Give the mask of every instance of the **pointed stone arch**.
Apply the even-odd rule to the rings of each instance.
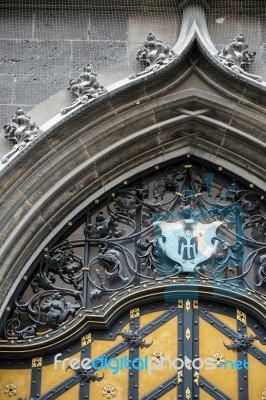
[[[2,199],[1,224],[2,234],[1,267],[2,284],[1,293],[3,306],[15,282],[23,276],[25,269],[51,236],[58,232],[63,223],[80,209],[117,183],[156,164],[187,153],[212,162],[234,172],[259,187],[264,188],[266,167],[265,160],[264,124],[265,118],[265,97],[263,88],[246,83],[215,67],[196,42],[181,59],[177,59],[155,72],[112,88],[94,101],[73,111],[68,115],[50,122],[45,133],[41,135],[2,170]]]

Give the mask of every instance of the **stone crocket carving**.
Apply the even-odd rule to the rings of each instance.
[[[245,68],[252,64],[255,58],[256,52],[252,52],[246,49],[250,46],[246,42],[245,36],[241,33],[220,51],[218,53],[216,57],[223,65],[229,68],[233,71],[237,73],[258,81],[261,82],[262,78],[259,76],[251,74],[245,71]]]
[[[78,79],[70,79],[68,90],[72,93],[74,93],[77,97],[76,101],[72,103],[72,105],[63,109],[60,114],[66,114],[81,104],[85,104],[94,99],[107,92],[107,91],[104,87],[100,85],[97,79],[97,74],[93,70],[92,66],[89,64],[84,68],[82,73]]]
[[[164,46],[161,40],[158,39],[153,33],[149,33],[147,40],[144,44],[144,47],[140,48],[137,52],[137,59],[146,66],[145,70],[139,73],[133,74],[128,78],[132,79],[144,75],[150,72],[158,70],[162,66],[168,64],[175,56],[174,52],[167,46]]]
[[[13,148],[2,158],[2,163],[7,163],[14,154],[23,150],[29,142],[32,142],[36,137],[40,135],[41,131],[38,126],[36,126],[35,122],[31,121],[29,116],[25,115],[25,111],[19,106],[16,111],[15,115],[12,116],[12,125],[7,124],[3,126],[4,131],[4,135],[6,139],[7,139],[14,144]]]

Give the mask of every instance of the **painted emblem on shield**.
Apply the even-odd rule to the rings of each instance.
[[[193,272],[196,266],[208,259],[211,258],[217,247],[219,242],[212,239],[215,237],[217,228],[224,222],[220,221],[215,221],[211,223],[203,224],[193,220],[185,220],[183,221],[179,221],[174,223],[162,221],[155,222],[154,225],[158,226],[161,230],[162,236],[159,238],[158,243],[161,248],[168,257],[179,264],[182,268],[182,272]]]

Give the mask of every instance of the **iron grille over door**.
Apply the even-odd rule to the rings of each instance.
[[[130,359],[152,354],[159,359],[161,353],[171,352],[171,357],[187,357],[192,364],[194,358],[217,358],[216,375],[207,370],[202,373],[188,364],[178,371],[155,373],[149,377],[146,372],[135,369],[130,376],[125,369],[117,375],[116,399],[125,395],[134,398],[176,398],[176,393],[182,399],[203,398],[245,399],[247,391],[262,390],[261,384],[253,385],[254,371],[234,368],[230,373],[222,367],[224,360],[248,362],[260,371],[265,359],[261,349],[266,338],[262,327],[266,277],[266,248],[265,197],[252,183],[244,184],[221,168],[201,163],[189,157],[167,165],[157,165],[144,176],[123,181],[106,196],[97,199],[67,225],[63,232],[47,246],[20,283],[2,323],[0,350],[9,363],[1,362],[3,368],[14,368],[16,358],[27,358],[21,369],[29,367],[29,358],[42,358],[43,369],[35,362],[30,373],[34,382],[26,396],[51,400],[64,394],[62,399],[68,399],[65,388],[76,398],[114,397],[111,382],[115,377],[101,379],[102,373],[66,370],[52,377],[52,357],[58,350],[63,353],[68,346],[70,355],[76,353],[84,357],[127,355]],[[119,325],[119,318],[121,314],[127,315]],[[80,348],[80,337],[87,337]],[[163,379],[159,387],[155,380]],[[221,385],[215,376],[220,376]],[[224,309],[217,304],[224,303]]]

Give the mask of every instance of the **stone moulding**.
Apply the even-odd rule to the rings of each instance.
[[[7,124],[3,126],[4,131],[4,135],[7,140],[14,144],[13,148],[2,158],[2,164],[7,163],[13,155],[21,151],[26,147],[28,143],[33,141],[35,138],[41,134],[41,130],[35,123],[31,121],[29,116],[25,115],[25,111],[20,107],[18,107],[16,113],[12,116],[12,120],[13,124]]]
[[[176,57],[175,53],[167,46],[164,46],[161,40],[158,39],[153,33],[149,33],[146,42],[144,42],[143,47],[138,50],[137,53],[136,59],[142,63],[146,66],[145,70],[139,73],[134,74],[130,75],[129,79],[133,79],[147,74],[148,73],[157,71],[158,69],[167,64]]]
[[[254,62],[256,53],[251,51],[247,50],[249,46],[246,42],[246,39],[242,32],[237,37],[230,41],[230,43],[225,46],[221,51],[219,51],[216,57],[222,64],[238,74],[241,74],[247,77],[255,80],[262,83],[262,77],[248,73],[245,69]]]
[[[193,6],[198,5],[207,8],[209,8],[209,0],[184,0],[180,2],[178,6],[179,6],[180,9],[183,9],[188,6]]]
[[[84,68],[82,73],[78,79],[71,79],[69,83],[69,87],[67,89],[72,93],[76,95],[77,97],[76,101],[72,103],[72,105],[63,109],[60,114],[66,114],[80,105],[85,104],[94,99],[107,92],[107,91],[104,87],[100,85],[97,79],[97,74],[93,70],[93,69],[90,63]]]

